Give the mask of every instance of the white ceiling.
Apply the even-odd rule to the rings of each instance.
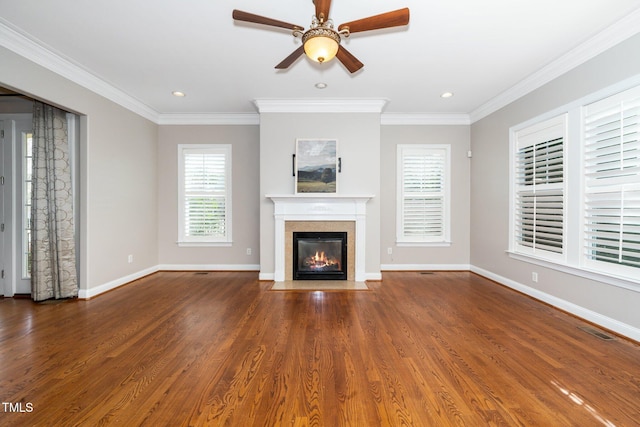
[[[26,55],[34,48],[15,41],[23,37],[56,54],[54,62],[61,61],[59,68],[84,85],[113,89],[119,99],[131,97],[125,102],[152,115],[243,113],[256,113],[255,99],[388,99],[384,113],[479,116],[515,96],[519,96],[640,31],[640,0],[333,0],[330,16],[337,24],[409,6],[411,13],[409,26],[354,34],[342,44],[366,65],[352,76],[337,60],[317,65],[303,56],[287,70],[277,71],[273,67],[300,45],[288,30],[232,21],[233,8],[308,27],[314,10],[312,0],[88,0],[0,0],[0,44]],[[456,96],[442,100],[440,93],[452,91]],[[176,89],[188,95],[182,99],[171,95]],[[313,86],[320,81],[329,86],[321,90]],[[49,56],[45,65],[55,69]],[[34,58],[44,58],[41,50]]]

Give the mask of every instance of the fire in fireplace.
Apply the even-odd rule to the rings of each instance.
[[[347,276],[347,232],[293,232],[293,280],[346,280]]]

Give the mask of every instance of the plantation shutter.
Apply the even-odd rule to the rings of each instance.
[[[399,146],[400,178],[400,225],[398,240],[408,242],[443,242],[447,240],[448,223],[447,214],[447,184],[446,180],[448,164],[448,148],[429,148],[410,146]]]
[[[230,149],[226,146],[218,148],[182,148],[182,192],[181,196],[182,224],[182,240],[186,242],[206,242],[227,241],[229,236],[229,198],[230,190],[229,173]]]
[[[564,251],[564,193],[565,189],[564,168],[565,130],[564,116],[562,116],[524,130],[517,135],[517,148],[515,162],[515,189],[514,236],[517,250],[543,256],[553,254],[562,255]]]
[[[615,269],[614,265],[636,268],[640,268],[640,88],[634,88],[585,107],[584,122],[585,141],[584,160],[585,183],[584,242],[584,252],[586,263],[606,270]]]

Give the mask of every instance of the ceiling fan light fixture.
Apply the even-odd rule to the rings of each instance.
[[[333,20],[328,18],[332,0],[314,0],[315,8],[315,13],[312,17],[311,27],[307,31],[301,26],[238,10],[233,10],[232,14],[233,20],[288,29],[292,31],[293,37],[302,37],[302,45],[297,47],[292,53],[273,68],[280,70],[288,69],[304,52],[308,58],[319,63],[331,61],[335,56],[350,73],[355,73],[365,65],[340,44],[342,39],[348,37],[353,33],[390,28],[400,26],[408,25],[410,15],[409,8],[404,8],[344,23],[340,25],[334,30]]]
[[[312,60],[319,63],[327,62],[334,58],[338,52],[340,41],[340,34],[329,27],[319,27],[311,28],[302,35],[302,42],[304,46],[305,54]]]

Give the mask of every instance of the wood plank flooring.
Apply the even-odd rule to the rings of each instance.
[[[259,282],[255,272],[230,273],[160,272],[88,301],[42,304],[20,299],[0,299],[0,402],[0,425],[5,426],[368,426],[637,426],[640,419],[640,346],[620,338],[606,342],[578,328],[586,323],[469,272],[407,273],[384,273],[382,282],[368,282],[369,291],[269,291],[271,282]]]

